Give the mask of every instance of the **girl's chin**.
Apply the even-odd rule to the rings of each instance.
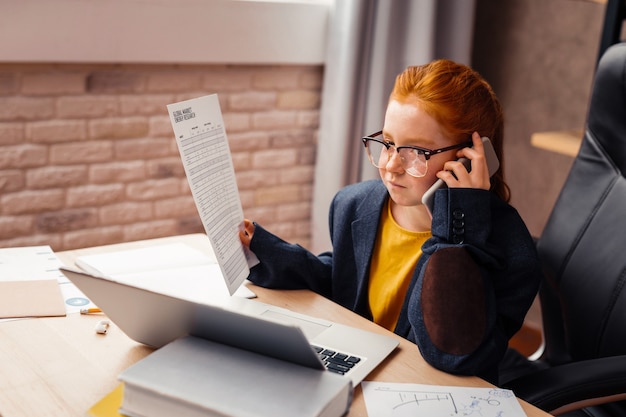
[[[421,196],[417,196],[413,194],[408,196],[407,193],[389,191],[390,197],[394,203],[400,206],[410,207],[423,205],[421,201]]]

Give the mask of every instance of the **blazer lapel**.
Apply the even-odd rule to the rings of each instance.
[[[357,210],[355,218],[351,225],[351,230],[354,246],[354,256],[356,265],[357,281],[358,285],[357,292],[357,302],[368,302],[365,298],[367,295],[369,265],[377,234],[378,225],[382,209],[388,195],[387,191],[382,182],[378,182],[369,195],[361,204]]]

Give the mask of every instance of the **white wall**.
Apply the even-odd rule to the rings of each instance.
[[[327,28],[332,0],[300,1],[205,0],[0,0],[0,62],[182,63],[285,64],[323,64],[325,60]]]

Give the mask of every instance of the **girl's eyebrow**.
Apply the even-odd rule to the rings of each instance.
[[[409,138],[406,142],[405,144],[401,145],[402,146],[413,146],[426,149],[433,149],[435,145],[433,141],[426,138],[419,138],[413,137],[415,138]]]
[[[384,142],[395,146],[395,142],[393,140],[390,135],[389,135],[384,131],[383,130],[381,135],[382,137],[382,141],[384,141]]]
[[[405,144],[399,146],[415,146],[419,148],[429,149],[433,149],[435,144],[432,140],[422,137],[409,137]],[[383,130],[382,135],[384,141],[389,144],[396,146],[396,142],[393,139],[388,133]]]

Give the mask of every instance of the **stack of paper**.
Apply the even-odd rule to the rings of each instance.
[[[59,278],[64,277],[59,270],[61,263],[49,246],[33,246],[29,247],[8,248],[0,249],[0,318],[63,316],[67,313],[59,285]]]

